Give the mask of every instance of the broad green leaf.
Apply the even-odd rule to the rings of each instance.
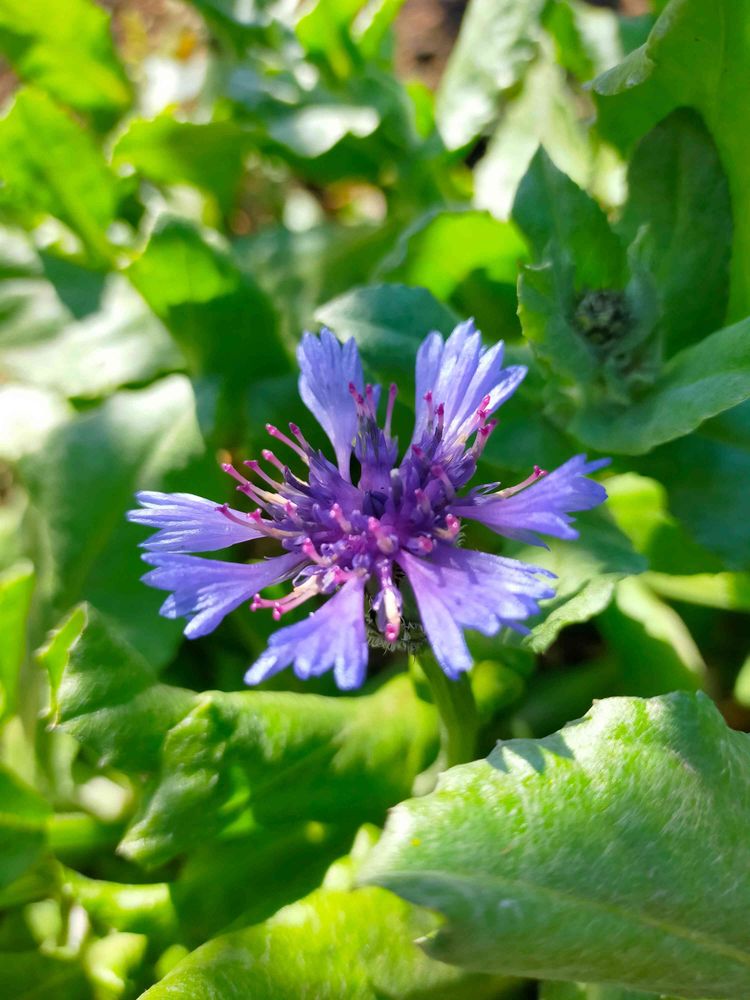
[[[51,687],[52,721],[74,736],[102,766],[114,766],[132,773],[147,772],[156,768],[164,734],[191,710],[197,697],[190,692],[160,684],[152,667],[117,631],[109,621],[94,609],[84,605],[76,610],[54,635],[39,657],[41,665],[48,671]]]
[[[53,0],[4,0],[0,12],[0,50],[21,78],[40,87],[57,100],[78,111],[89,114],[101,125],[108,126],[129,107],[132,98],[130,84],[115,52],[111,34],[110,16],[91,0],[66,0],[64,6]]]
[[[178,638],[179,624],[159,617],[160,595],[140,583],[143,567],[138,548],[139,532],[125,521],[125,513],[133,504],[133,493],[139,489],[187,489],[209,495],[217,487],[198,460],[205,449],[197,425],[195,400],[188,380],[174,375],[146,389],[117,393],[98,408],[90,409],[52,432],[38,452],[24,457],[19,466],[30,497],[44,627],[49,627],[75,603],[85,598],[114,619],[130,641],[156,665],[169,659]]]
[[[46,846],[46,823],[52,807],[33,789],[24,783],[5,767],[0,766],[0,888],[5,888],[26,872],[41,858]]]
[[[133,995],[136,980],[144,961],[149,941],[144,935],[124,932],[115,932],[93,941],[82,953],[82,964],[94,990],[95,996],[115,1000],[120,1000]]]
[[[18,565],[0,575],[0,635],[3,639],[0,643],[0,721],[14,711],[21,667],[26,651],[27,635],[27,620],[34,584],[33,568],[27,563]]]
[[[434,928],[436,918],[375,887],[351,892],[351,879],[375,835],[365,828],[358,834],[351,857],[342,858],[329,869],[323,887],[280,911],[265,922],[213,938],[185,958],[164,979],[145,993],[142,1000],[209,1000],[220,994],[222,1000],[278,1000],[283,997],[313,997],[317,1000],[380,1000],[385,997],[419,1000],[428,996],[437,1000],[461,1000],[468,996],[481,1000],[501,1000],[509,983],[505,978],[468,973],[428,959],[413,942],[413,938]]]
[[[230,121],[197,123],[176,120],[171,114],[165,113],[152,120],[137,119],[130,122],[113,149],[112,158],[114,166],[129,165],[145,177],[159,184],[170,185],[184,183],[193,185],[215,198],[223,211],[228,211],[235,201],[243,168],[243,160],[249,146],[249,138],[242,128]]]
[[[389,888],[410,901],[439,911],[447,921],[424,945],[433,957],[471,969],[538,977],[604,983],[688,997],[740,997],[750,992],[750,959],[745,932],[746,885],[737,875],[750,860],[747,836],[748,808],[736,792],[750,768],[750,736],[728,730],[713,703],[706,696],[677,693],[649,700],[618,698],[598,702],[585,718],[540,741],[514,740],[499,744],[488,759],[452,769],[441,778],[435,793],[400,805],[391,815],[384,836],[365,863],[359,880]]]
[[[651,588],[666,599],[727,610],[750,612],[750,573],[721,573],[707,574],[699,573],[687,576],[676,576],[663,573],[648,572],[646,581]]]
[[[430,762],[436,750],[437,728],[434,709],[415,696],[408,677],[401,675],[367,697],[333,698],[287,692],[210,692],[198,695],[193,709],[165,735],[159,777],[119,848],[123,854],[144,863],[156,864],[229,831],[236,833],[297,821],[300,816],[326,823],[352,824],[381,818],[385,809],[408,794],[415,776]]]
[[[611,229],[604,213],[595,201],[591,198],[556,166],[541,147],[534,156],[518,189],[513,205],[512,218],[529,241],[537,261],[566,258],[573,264],[576,290],[623,288],[625,273],[625,252],[618,236]]]
[[[594,82],[594,90],[599,96],[599,128],[622,145],[628,147],[675,107],[691,106],[701,113],[714,140],[729,181],[735,226],[731,266],[730,320],[736,320],[750,312],[750,139],[743,125],[745,118],[744,95],[750,81],[750,42],[746,28],[750,12],[749,0],[719,0],[711,5],[699,0],[670,0],[644,45]]]
[[[185,354],[193,373],[218,376],[235,389],[261,374],[265,376],[287,371],[288,361],[278,336],[276,318],[270,301],[249,275],[241,273],[227,253],[219,249],[190,223],[176,218],[166,218],[153,234],[143,254],[128,269],[129,278],[173,335]]]
[[[644,262],[656,279],[661,301],[661,314],[657,329],[667,357],[701,339],[723,325],[728,300],[730,253],[733,226],[728,184],[713,141],[698,115],[684,108],[674,112],[652,130],[638,145],[628,168],[628,199],[618,228],[627,242],[632,242],[645,225]]]
[[[398,381],[400,390],[412,391],[414,363],[418,346],[427,334],[434,330],[448,336],[458,321],[453,313],[424,289],[384,284],[354,289],[318,308],[315,313],[315,319],[333,330],[342,341],[354,337],[367,368],[384,381]]]
[[[73,410],[66,401],[55,393],[41,388],[11,382],[0,386],[0,460],[14,462],[28,452],[36,451],[52,429],[71,418]]]
[[[750,396],[750,319],[715,332],[698,343],[685,348],[668,361],[658,379],[628,407],[602,403],[585,408],[576,415],[570,425],[571,431],[588,446],[624,454],[643,454],[666,442],[687,435],[706,420],[747,400]]]
[[[464,16],[460,33],[442,78],[437,98],[437,120],[443,140],[449,149],[457,149],[468,144],[488,126],[496,116],[501,96],[520,80],[536,51],[540,16],[545,4],[539,0],[531,0],[521,5],[512,0],[472,0]]]
[[[624,693],[646,696],[666,693],[673,690],[695,690],[705,685],[706,667],[701,654],[684,622],[674,610],[662,601],[639,579],[626,579],[617,584],[614,600],[597,621],[598,627],[610,647],[612,654],[620,662]]]
[[[532,546],[514,546],[510,551],[514,557],[552,571],[557,577],[554,583],[557,596],[542,603],[542,620],[536,624],[531,623],[531,634],[521,641],[522,645],[537,653],[544,652],[554,641],[565,626],[586,621],[602,611],[611,600],[617,581],[626,576],[641,573],[646,567],[645,560],[634,551],[628,539],[605,516],[590,514],[578,519],[579,539],[573,542],[550,539],[547,550]]]
[[[24,88],[17,93],[8,113],[0,121],[0,177],[5,185],[1,200],[4,210],[11,209],[14,215],[30,225],[49,214],[60,220],[79,238],[89,258],[98,265],[111,258],[111,250],[106,235],[109,226],[115,219],[120,198],[119,184],[90,135],[43,92],[32,88]],[[71,163],[75,163],[76,169],[70,170]]]

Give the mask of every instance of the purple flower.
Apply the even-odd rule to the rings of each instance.
[[[251,610],[270,609],[275,620],[313,598],[329,598],[317,611],[271,635],[267,649],[246,673],[246,683],[255,684],[291,665],[302,679],[332,670],[340,689],[355,689],[364,681],[368,656],[367,633],[379,633],[381,643],[392,646],[414,625],[404,620],[412,596],[426,637],[442,669],[453,679],[472,665],[463,630],[471,628],[491,637],[505,626],[526,633],[523,621],[539,611],[539,601],[554,596],[548,571],[519,561],[459,547],[461,519],[474,519],[508,538],[544,545],[538,534],[575,539],[570,513],[594,507],[607,498],[603,487],[586,476],[607,463],[576,456],[548,475],[537,467],[524,482],[504,489],[495,484],[464,491],[496,422],[491,414],[511,395],[525,375],[524,367],[503,367],[503,344],[485,350],[472,322],[459,325],[445,342],[437,332],[426,337],[418,352],[416,368],[417,397],[415,427],[411,443],[401,460],[390,428],[397,389],[390,385],[382,427],[377,422],[380,388],[365,383],[355,341],[342,344],[325,328],[318,338],[306,332],[298,349],[301,397],[329,436],[336,458],[336,465],[310,446],[297,425],[289,424],[289,435],[267,424],[269,434],[290,450],[295,471],[268,449],[262,452],[265,468],[257,461],[246,461],[247,477],[231,465],[223,466],[256,508],[247,513],[188,494],[139,493],[143,509],[129,512],[130,520],[158,529],[144,545],[152,568],[143,581],[170,592],[161,614],[190,619],[184,633],[191,638],[207,634],[231,611],[251,599]],[[260,538],[277,540],[285,554],[251,564],[223,562],[190,555]],[[291,578],[293,587],[285,597],[262,597],[260,591]]]

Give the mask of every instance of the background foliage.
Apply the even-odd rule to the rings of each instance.
[[[115,18],[91,0],[0,0],[5,106],[0,131],[0,996],[30,1000],[249,997],[631,1000],[651,996],[750,998],[747,934],[750,729],[750,401],[750,151],[744,111],[750,71],[747,0],[670,0],[634,17],[568,0],[471,0],[437,89],[394,71],[394,24],[400,0],[194,1],[149,20],[148,8],[117,4]],[[257,453],[266,421],[297,420],[316,435],[296,395],[295,344],[302,330],[324,323],[356,341],[373,378],[401,382],[397,425],[408,428],[414,350],[422,337],[468,316],[531,370],[483,455],[484,480],[518,480],[536,463],[550,468],[579,451],[612,456],[606,510],[580,518],[581,540],[521,554],[556,571],[560,585],[527,639],[472,640],[480,759],[441,776],[440,726],[425,678],[397,657],[378,656],[363,692],[343,698],[325,677],[303,685],[285,673],[254,692],[242,689],[243,669],[264,647],[271,621],[239,612],[207,639],[184,643],[178,624],[158,617],[160,595],[140,584],[139,530],[123,520],[136,488],[179,490],[230,500],[218,460]]]

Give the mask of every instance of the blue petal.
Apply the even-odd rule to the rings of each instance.
[[[353,383],[359,393],[364,391],[362,368],[355,340],[351,339],[342,345],[329,329],[323,328],[319,337],[306,331],[296,352],[300,369],[299,390],[302,400],[318,420],[328,436],[334,449],[340,473],[345,480],[350,481],[349,468],[352,448],[357,429],[356,406],[349,390],[349,384]]]
[[[143,548],[153,551],[168,552],[201,552],[218,550],[242,542],[260,537],[261,533],[249,521],[247,525],[237,523],[221,513],[216,502],[194,495],[182,493],[169,494],[156,492],[139,492],[135,497],[143,508],[128,511],[126,516],[129,521],[158,529],[151,537],[141,544]],[[238,518],[243,518],[244,514],[230,509],[229,512]]]
[[[250,685],[259,683],[293,663],[296,676],[302,679],[320,675],[333,667],[336,683],[341,690],[348,690],[360,687],[365,678],[368,656],[364,619],[364,578],[354,577],[344,584],[339,591],[318,610],[303,620],[279,630],[270,637],[267,649],[245,674],[245,682]]]
[[[554,596],[554,592],[541,577],[552,578],[552,573],[518,561],[480,552],[440,545],[425,559],[402,551],[396,558],[406,574],[415,596],[423,626],[436,658],[447,675],[454,679],[472,666],[472,658],[463,636],[463,629],[472,628],[486,635],[495,635],[503,626],[521,630],[520,622],[539,611],[538,601]]]
[[[428,409],[424,396],[431,391],[435,408],[442,403],[445,408],[443,441],[448,445],[465,433],[485,397],[489,396],[488,412],[492,413],[513,393],[527,372],[523,366],[502,367],[504,348],[502,342],[486,350],[482,347],[481,334],[475,329],[474,321],[470,320],[457,326],[445,343],[439,333],[431,333],[422,343],[417,354],[416,373],[415,427],[412,441],[417,443],[427,428]]]
[[[251,564],[233,563],[174,553],[146,553],[143,559],[156,568],[145,574],[142,581],[156,588],[173,592],[164,603],[161,609],[162,615],[169,618],[185,617],[190,619],[184,631],[185,636],[192,639],[208,634],[218,626],[225,616],[264,588],[289,578],[305,560],[297,552]]]
[[[473,518],[506,537],[538,545],[544,544],[537,533],[565,539],[576,539],[579,533],[571,526],[573,519],[568,513],[592,508],[603,502],[607,496],[605,488],[597,482],[587,479],[586,475],[609,464],[609,459],[586,462],[586,455],[577,455],[532,485],[509,497],[476,494],[453,502],[451,509],[455,516]]]

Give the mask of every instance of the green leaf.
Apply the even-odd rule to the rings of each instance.
[[[459,36],[442,77],[437,99],[437,120],[443,140],[449,149],[457,149],[466,145],[478,135],[496,116],[500,97],[520,80],[536,52],[539,18],[545,5],[541,0],[530,0],[522,5],[510,0],[472,0],[464,16]]]
[[[641,573],[646,567],[646,561],[634,551],[628,538],[602,514],[588,514],[578,519],[579,539],[574,542],[551,539],[546,550],[534,546],[512,547],[510,551],[514,557],[552,571],[557,577],[554,583],[557,596],[542,604],[542,620],[531,628],[531,634],[520,641],[523,646],[537,653],[544,652],[554,641],[562,629],[568,625],[586,621],[602,611],[610,603],[617,581],[626,576]]]
[[[330,698],[286,692],[210,692],[197,696],[195,707],[165,735],[158,782],[149,794],[120,846],[121,852],[142,863],[157,864],[230,830],[235,833],[297,821],[300,816],[326,823],[353,823],[381,819],[385,809],[408,794],[415,776],[430,762],[436,750],[437,724],[433,707],[417,699],[407,676],[396,677],[372,695],[355,698]]]
[[[638,460],[635,466],[636,470],[661,481],[667,490],[670,510],[695,542],[721,558],[721,568],[732,570],[750,570],[750,523],[746,517],[747,491],[746,485],[750,476],[750,403],[747,402],[705,423],[693,434],[667,444]]]
[[[17,93],[9,111],[0,122],[0,176],[6,185],[1,197],[3,205],[31,227],[46,214],[59,219],[78,237],[91,261],[99,265],[111,258],[111,250],[106,235],[108,227],[115,220],[120,196],[119,183],[107,166],[100,151],[89,134],[44,93],[32,88],[24,88]],[[75,163],[76,169],[70,170],[70,163]]]
[[[102,766],[116,766],[132,773],[147,772],[156,768],[164,734],[190,711],[197,698],[190,692],[158,683],[155,672],[146,660],[122,637],[108,620],[91,607],[79,607],[54,635],[39,657],[41,665],[48,670],[51,686],[53,722],[75,737]]]
[[[610,227],[605,215],[593,199],[557,168],[541,147],[532,160],[516,194],[512,214],[513,219],[529,241],[537,260],[568,258],[574,267],[576,289],[614,289],[623,287],[625,272],[625,255],[622,243]]]
[[[318,308],[315,313],[315,319],[333,330],[342,341],[354,337],[364,361],[369,370],[384,381],[397,381],[404,390],[413,385],[413,371],[417,348],[426,335],[435,329],[447,336],[458,322],[456,316],[424,289],[382,284],[354,289]]]
[[[596,449],[625,454],[643,454],[663,443],[687,435],[706,420],[750,398],[750,320],[746,319],[734,325],[715,332],[698,343],[685,348],[668,361],[656,382],[626,408],[604,403],[585,408],[576,415],[570,425],[570,430],[587,445]]]
[[[38,254],[29,241],[21,241],[13,231],[6,231],[12,243],[20,242],[19,258],[6,260],[5,269],[8,274],[0,289],[0,312],[4,318],[0,332],[0,372],[6,379],[27,382],[69,397],[96,398],[128,384],[151,381],[156,375],[185,366],[183,359],[166,330],[126,279],[114,272],[104,276],[72,262],[46,254]],[[61,404],[51,396],[37,423],[56,424]],[[25,393],[31,405],[41,394]],[[24,399],[15,395],[22,405]]]
[[[744,125],[750,41],[745,30],[750,12],[749,0],[721,0],[708,6],[701,0],[671,0],[657,21],[645,45],[595,81],[594,90],[599,96],[599,129],[622,146],[629,146],[675,107],[691,106],[701,113],[714,140],[729,180],[735,225],[731,266],[730,320],[736,320],[750,312],[750,139]]]
[[[25,784],[9,770],[0,765],[0,888],[5,888],[31,868],[43,855],[46,845],[46,824],[52,808],[35,790]]]
[[[36,951],[0,952],[0,993],[15,1000],[93,1000],[94,995],[79,962],[72,959],[47,955]]]
[[[4,0],[0,13],[0,50],[19,76],[45,90],[55,99],[77,111],[89,114],[98,124],[107,127],[129,107],[132,99],[131,87],[117,56],[112,42],[110,16],[91,0],[66,0],[64,7],[53,0],[37,0],[33,4],[22,0]]]
[[[249,136],[241,127],[230,121],[198,123],[177,120],[171,114],[165,113],[151,120],[137,119],[130,122],[113,149],[112,158],[113,166],[129,165],[145,177],[159,184],[170,185],[185,183],[195,186],[216,199],[223,212],[229,211],[235,201],[243,168],[243,159],[250,145]]]
[[[376,273],[377,279],[426,288],[438,299],[450,303],[463,313],[474,313],[480,326],[492,337],[515,337],[518,333],[515,288],[519,267],[528,255],[525,242],[513,223],[498,221],[485,212],[434,210],[418,220],[403,233],[392,250],[379,266]],[[488,305],[480,298],[482,313],[473,306],[477,300],[474,287],[475,282],[489,298]]]
[[[220,994],[222,1000],[278,1000],[282,997],[310,996],[320,1000],[378,1000],[385,997],[414,1000],[429,996],[438,1000],[462,1000],[469,995],[477,1000],[494,1000],[504,995],[505,978],[467,973],[428,959],[413,942],[413,938],[434,928],[436,918],[377,888],[349,891],[353,872],[373,836],[363,829],[357,837],[352,858],[341,859],[329,870],[323,888],[283,909],[262,924],[227,933],[207,942],[180,962],[164,979],[144,994],[142,1000],[208,1000]]]
[[[27,620],[34,584],[33,568],[26,562],[0,574],[0,634],[3,638],[0,644],[0,721],[14,712],[18,687],[20,670],[26,653],[26,642]]]
[[[30,496],[44,628],[52,625],[75,603],[85,598],[113,618],[131,642],[155,665],[169,660],[179,635],[179,624],[159,617],[160,596],[139,582],[144,569],[138,550],[139,532],[125,521],[125,513],[133,504],[133,493],[139,489],[178,489],[184,485],[197,492],[215,490],[215,484],[198,460],[205,449],[197,425],[195,400],[188,379],[174,375],[146,389],[117,393],[104,403],[51,432],[40,451],[23,458],[19,467]]]
[[[650,696],[676,690],[693,691],[704,685],[706,678],[706,667],[700,652],[684,622],[674,610],[662,601],[639,579],[625,579],[617,585],[614,600],[598,619],[597,624],[614,657],[620,661],[625,693],[643,696]]]
[[[170,886],[165,883],[139,884],[126,884],[90,878],[70,869],[64,869],[62,875],[62,888],[64,897],[82,906],[97,925],[123,932],[149,935],[156,944],[172,941],[177,930],[177,918],[170,896]]]
[[[278,336],[276,319],[271,302],[250,276],[242,273],[228,254],[211,243],[188,221],[166,217],[154,232],[143,254],[128,268],[128,276],[173,335],[185,354],[192,373],[219,376],[235,389],[246,384],[257,371],[269,376],[289,370],[288,359]]]
[[[603,149],[592,129],[586,129],[580,118],[580,95],[572,90],[565,73],[551,58],[539,56],[528,68],[521,83],[519,92],[510,99],[481,159],[474,170],[475,202],[478,207],[488,209],[499,218],[508,218],[518,187],[538,147],[542,145],[555,164],[578,185],[594,192],[607,203],[618,202],[618,169],[610,148]],[[564,10],[568,5],[558,2],[554,5]],[[606,16],[610,12],[598,11]]]
[[[575,983],[555,982],[547,982],[540,985],[539,1000],[657,1000],[654,994],[641,991],[624,988],[617,986]],[[663,996],[659,1000],[671,1000]]]
[[[384,836],[364,865],[360,880],[387,887],[414,903],[440,911],[448,922],[425,944],[430,955],[465,968],[547,978],[602,982],[695,998],[741,996],[750,991],[750,956],[745,935],[746,885],[736,877],[749,860],[747,806],[736,794],[750,767],[750,736],[728,730],[714,705],[705,696],[677,693],[646,701],[624,697],[598,702],[585,718],[540,741],[513,740],[500,744],[488,759],[452,769],[441,778],[435,793],[399,806],[389,819]]]
[[[667,357],[697,341],[723,325],[728,300],[730,253],[733,226],[728,184],[712,138],[698,115],[684,107],[672,113],[651,131],[637,146],[628,169],[628,200],[618,227],[627,243],[634,241],[641,227],[646,227],[642,259],[655,279],[661,300],[661,315],[657,328]]]

